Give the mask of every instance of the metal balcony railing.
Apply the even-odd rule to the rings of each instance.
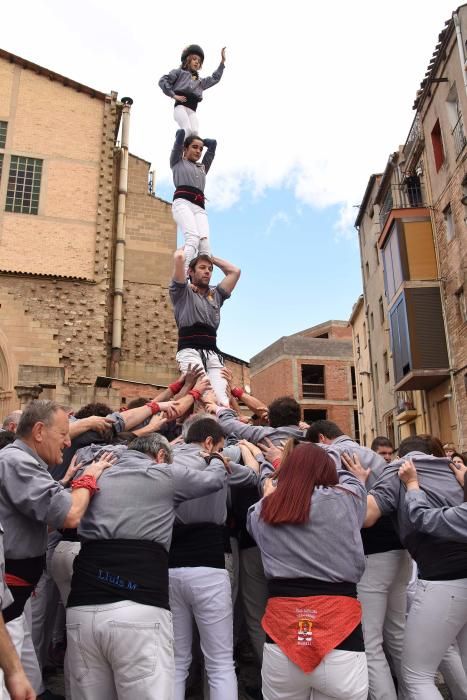
[[[325,384],[320,384],[302,383],[302,390],[303,398],[325,398]]]
[[[466,135],[465,135],[463,119],[462,114],[460,114],[456,123],[452,131],[452,134],[454,142],[454,146],[456,154],[456,158],[458,158],[462,152],[467,142]]]
[[[396,414],[402,413],[408,410],[413,410],[414,406],[413,393],[410,391],[402,392],[397,392],[397,403]]]
[[[416,174],[405,178],[404,182],[400,184],[391,184],[385,194],[382,200],[380,210],[380,224],[382,230],[392,209],[396,209],[413,208],[426,206],[423,190],[420,179]]]
[[[415,162],[423,147],[423,131],[421,125],[420,115],[417,113],[414,119],[405,144],[403,148],[403,152],[406,162],[410,161]]]

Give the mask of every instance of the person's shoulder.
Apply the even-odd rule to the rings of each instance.
[[[12,463],[10,462],[29,464],[40,464],[40,460],[39,456],[34,454],[31,449],[25,445],[18,439],[13,443],[9,444],[0,450],[0,462],[5,463]]]
[[[191,285],[186,281],[180,282],[172,278],[169,284],[169,292],[172,290],[179,290],[181,291],[186,290],[188,294],[189,292],[188,290],[192,291],[191,289]]]

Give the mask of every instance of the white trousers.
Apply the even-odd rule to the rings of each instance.
[[[444,656],[442,661],[439,666],[439,670],[442,674],[445,682],[449,689],[453,700],[466,700],[467,677],[461,658],[457,641],[451,645]],[[418,578],[418,568],[415,562],[412,561],[413,572],[407,589],[407,607],[409,611],[417,590]]]
[[[226,570],[207,567],[182,567],[169,570],[169,582],[170,602],[173,618],[175,653],[175,700],[185,700],[185,687],[192,656],[193,617],[199,632],[200,644],[204,657],[210,692],[210,700],[237,700],[238,696],[237,682],[233,660],[233,622],[230,580]]]
[[[366,566],[363,575],[357,586],[358,598],[362,606],[362,623],[368,667],[369,685],[369,695],[372,700],[397,700],[397,695],[385,651],[390,655],[394,672],[399,682],[399,698],[406,698],[401,685],[401,661],[406,617],[407,597],[407,587],[411,572],[411,560],[406,550],[393,550],[365,556]]]
[[[268,597],[268,590],[263,567],[259,547],[251,547],[239,550],[240,568],[240,591],[245,621],[250,640],[260,664],[263,657],[263,648],[266,636],[261,623],[266,608]]]
[[[193,133],[198,135],[199,131],[199,124],[197,114],[195,111],[182,105],[177,105],[174,109],[174,118],[179,127],[185,130],[185,137],[187,137]]]
[[[407,621],[402,658],[402,674],[410,700],[438,700],[442,697],[435,685],[436,672],[449,647],[457,640],[461,661],[467,674],[467,578],[449,581],[428,581],[419,579],[416,594],[411,606]],[[467,681],[463,696],[457,694],[457,698],[467,699]]]
[[[66,609],[67,602],[71,589],[71,583],[73,571],[73,563],[81,548],[81,543],[77,541],[60,541],[56,547],[50,565],[51,574],[59,591],[62,602]],[[65,694],[66,700],[70,700],[71,696],[70,673],[69,662],[70,664],[70,656],[66,650],[64,661],[64,678]]]
[[[276,644],[265,643],[264,647],[262,671],[262,691],[264,700],[367,700],[368,688],[367,662],[364,652],[358,652],[334,650],[327,654],[320,664],[310,673],[305,673],[284,654]]]
[[[59,591],[51,575],[50,569],[54,548],[48,548],[47,553],[46,566],[30,600],[32,617],[31,622],[31,634],[37,658],[41,669],[47,665],[49,646],[52,638],[58,607],[59,597]]]
[[[73,563],[81,548],[81,543],[77,541],[60,541],[56,547],[51,561],[50,568],[51,574],[59,591],[63,605],[66,606],[71,587],[71,582],[73,571]]]
[[[172,204],[172,215],[177,225],[183,234],[184,238],[185,272],[187,272],[190,261],[199,254],[211,255],[209,236],[209,225],[206,210],[194,203],[181,198],[176,198]]]
[[[21,616],[12,620],[6,624],[6,628],[19,657],[26,675],[34,690],[38,695],[44,692],[44,686],[42,680],[42,676],[37,659],[31,637],[31,612],[30,601],[28,601]],[[10,700],[10,695],[6,689],[2,676],[1,695],[1,700]]]
[[[172,700],[174,669],[171,613],[166,610],[129,601],[95,606],[78,606],[67,609],[67,641],[70,658],[71,700]]]
[[[207,360],[207,374],[214,392],[220,405],[229,406],[229,400],[226,393],[227,381],[221,375],[221,370],[223,366],[216,353],[209,353]],[[198,367],[204,369],[199,352],[196,349],[189,348],[178,351],[176,356],[176,360],[179,365],[180,370],[185,373],[188,369],[191,364],[191,368]]]

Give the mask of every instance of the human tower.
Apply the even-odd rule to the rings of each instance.
[[[197,108],[203,97],[204,90],[218,83],[223,74],[225,62],[225,47],[221,51],[221,61],[215,72],[209,77],[201,78],[199,72],[204,60],[204,52],[200,46],[193,44],[185,48],[181,55],[181,66],[160,78],[159,85],[165,94],[174,100],[174,118],[179,127],[171,153],[170,161],[175,189],[172,207],[173,217],[184,237],[184,247],[175,253],[174,275],[169,288],[170,295],[179,332],[178,346],[176,358],[182,373],[196,367],[207,374],[218,405],[230,406],[226,391],[227,384],[223,371],[223,357],[217,346],[217,331],[220,321],[220,309],[225,300],[229,298],[240,276],[240,270],[230,263],[212,256],[209,237],[209,226],[205,206],[205,193],[206,176],[213,162],[217,144],[215,139],[200,138]],[[221,283],[214,288],[209,285],[214,265],[226,275]]]

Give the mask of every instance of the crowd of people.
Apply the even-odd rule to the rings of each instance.
[[[211,78],[199,79],[204,53],[194,44],[182,53],[182,66],[161,79],[160,86],[175,102],[175,117],[179,125],[171,160],[175,183],[174,216],[185,234],[185,248],[176,251],[169,292],[178,329],[179,378],[155,397],[133,401],[114,412],[105,404],[89,404],[76,410],[48,400],[36,400],[5,418],[0,433],[0,604],[1,700],[59,699],[44,686],[44,671],[50,663],[63,664],[66,700],[184,700],[189,686],[198,681],[206,699],[238,699],[238,672],[249,646],[258,677],[245,690],[249,697],[278,700],[432,700],[441,697],[435,681],[440,669],[454,700],[467,700],[467,469],[465,456],[427,434],[403,439],[396,452],[387,437],[376,437],[371,447],[362,447],[330,420],[302,423],[300,405],[291,397],[278,397],[268,405],[235,384],[216,342],[221,309],[241,277],[239,267],[211,255],[204,205],[205,177],[215,153],[216,142],[199,139],[195,112],[203,90],[219,81],[226,57]],[[210,285],[214,265],[224,274],[218,285]]]
[[[395,456],[388,438],[378,437],[370,448],[360,446],[327,419],[303,425],[299,404],[291,397],[279,397],[268,406],[232,383],[232,375],[225,367],[218,372],[224,383],[216,393],[202,362],[188,366],[174,383],[150,401],[138,400],[115,413],[105,404],[90,404],[75,412],[52,401],[34,401],[5,418],[0,436],[0,519],[3,528],[2,603],[4,624],[0,626],[0,661],[3,672],[3,697],[18,700],[58,697],[43,687],[43,671],[60,649],[66,649],[64,664],[66,697],[75,700],[183,699],[199,658],[205,669],[206,698],[232,700],[238,698],[237,666],[242,657],[246,632],[262,679],[246,692],[266,699],[427,700],[441,697],[434,681],[440,668],[455,700],[467,697],[467,493],[465,456],[448,450],[428,434],[403,439]],[[250,409],[246,419],[238,404]]]

